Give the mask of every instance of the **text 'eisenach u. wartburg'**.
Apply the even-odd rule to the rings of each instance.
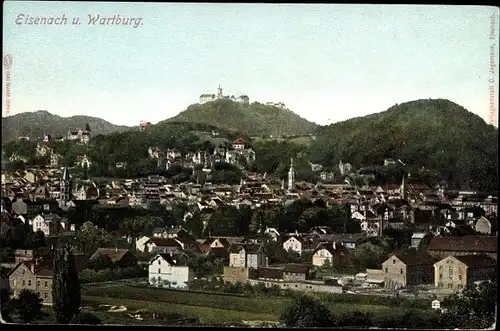
[[[79,17],[75,17],[70,20],[65,14],[53,16],[36,16],[25,14],[19,14],[14,22],[18,25],[81,25],[85,23]],[[128,17],[118,14],[114,14],[110,16],[102,16],[99,14],[92,15],[88,13],[87,25],[98,26],[129,26],[136,28],[143,25],[142,17]]]

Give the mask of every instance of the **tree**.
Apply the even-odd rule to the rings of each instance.
[[[387,255],[383,248],[380,247],[371,243],[362,243],[357,249],[354,254],[354,260],[359,267],[364,268],[373,269],[377,269],[386,256]]]
[[[84,311],[80,311],[72,318],[71,323],[72,324],[98,325],[102,323],[102,322],[99,317],[98,317],[94,314],[90,312]]]
[[[302,295],[296,298],[285,308],[280,317],[280,321],[288,327],[329,327],[333,326],[332,316],[330,310],[318,300],[306,294],[307,295]]]
[[[77,237],[84,246],[86,250],[92,250],[96,247],[102,247],[107,245],[111,240],[111,236],[103,229],[99,229],[98,226],[93,224],[92,222],[88,221],[83,224],[77,234]]]
[[[43,231],[39,230],[38,230],[33,234],[32,239],[32,244],[34,248],[46,247],[45,235]]]
[[[11,291],[9,289],[2,286],[1,288],[0,301],[1,308],[0,312],[3,319],[8,322],[11,322],[11,318],[10,316],[12,305],[11,298],[10,300],[11,295]],[[2,275],[2,279],[4,276],[6,275]]]
[[[345,313],[335,319],[335,327],[368,327],[373,326],[372,318],[373,320],[373,314],[357,311]]]
[[[36,293],[28,289],[24,289],[20,292],[18,297],[12,300],[12,306],[15,314],[25,323],[30,323],[35,320],[43,318],[46,314],[42,310],[42,300]]]
[[[52,291],[53,307],[56,319],[59,324],[67,324],[70,322],[74,315],[78,313],[80,307],[81,301],[80,285],[73,255],[67,246],[58,251],[54,262],[53,283]]]
[[[446,316],[453,323],[452,327],[471,328],[478,329],[489,328],[495,322],[497,298],[496,294],[497,288],[496,278],[492,277],[493,281],[482,282],[478,285],[474,284],[469,285],[464,291],[455,294],[448,298],[443,302],[443,306],[448,309]]]

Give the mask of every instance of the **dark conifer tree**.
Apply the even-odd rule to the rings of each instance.
[[[68,245],[65,247],[57,252],[56,260],[54,262],[54,271],[52,292],[53,308],[56,319],[59,324],[68,324],[71,320],[79,311],[81,300],[80,286],[77,271],[75,266],[74,257]]]

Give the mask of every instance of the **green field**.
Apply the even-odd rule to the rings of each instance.
[[[216,324],[239,323],[243,320],[248,321],[278,321],[283,308],[293,299],[286,297],[243,297],[226,295],[215,293],[196,293],[184,291],[124,286],[111,287],[93,287],[84,290],[83,295],[84,304],[95,308],[102,304],[123,305],[127,307],[128,311],[142,309],[146,309],[161,314],[175,312],[187,317],[198,317],[203,324]],[[365,312],[382,313],[390,313],[398,308],[379,305],[368,305],[332,302],[324,302],[336,313],[342,313],[356,310]],[[125,319],[118,323],[135,324],[139,323],[122,313],[105,313],[111,315],[117,319],[119,314],[125,315]],[[108,323],[112,322],[105,319]]]

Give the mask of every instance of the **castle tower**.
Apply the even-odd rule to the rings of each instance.
[[[72,182],[68,167],[66,166],[63,171],[60,183],[60,195],[59,204],[61,208],[66,206],[69,202],[71,197],[71,192]]]
[[[221,99],[223,98],[222,89],[220,86],[220,83],[219,86],[217,90],[217,99]]]
[[[288,174],[288,190],[290,191],[295,189],[295,172],[293,166],[293,158],[291,158],[291,162],[290,167]]]

